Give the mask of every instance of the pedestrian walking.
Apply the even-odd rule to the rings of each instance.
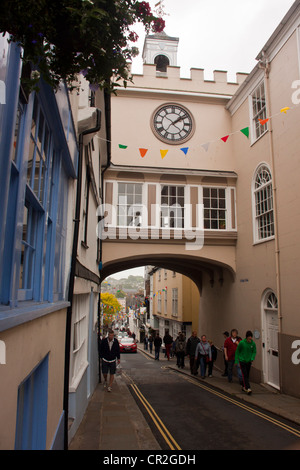
[[[151,354],[152,354],[153,346],[154,339],[152,333],[149,337],[149,349]]]
[[[228,382],[232,383],[233,379],[233,369],[235,362],[235,355],[238,343],[237,341],[237,337],[238,333],[237,329],[232,329],[231,332],[230,336],[225,340],[224,345],[224,353],[225,359],[227,362],[227,369],[228,373],[227,378],[228,376]]]
[[[211,340],[207,341],[209,342],[211,349],[212,360],[208,363],[208,376],[211,377],[212,377],[213,367],[213,365],[217,358],[217,349],[213,343],[213,341]]]
[[[226,340],[229,336],[229,332],[227,331],[226,330],[223,334],[224,337],[224,341],[222,349],[223,349],[224,366],[224,374],[223,372],[222,376],[227,377],[228,375],[228,364],[226,358],[225,360],[224,345]]]
[[[253,339],[253,333],[249,330],[247,330],[245,339],[240,341],[236,350],[236,354],[235,359],[236,363],[239,363],[241,370],[243,382],[242,390],[248,394],[252,393],[249,380],[251,365],[256,356],[256,345]]]
[[[195,353],[197,345],[200,341],[200,339],[197,335],[197,331],[193,331],[191,336],[188,339],[186,349],[186,353],[189,358],[190,367],[190,371],[192,375],[197,375],[197,370],[198,366],[197,365],[197,361],[195,361]]]
[[[211,349],[210,344],[207,342],[206,335],[202,335],[200,341],[197,345],[195,355],[195,360],[199,360],[200,366],[200,370],[201,378],[203,379],[205,378],[206,370],[208,363],[212,360]]]
[[[175,350],[177,358],[177,366],[180,368],[184,368],[185,364],[184,365],[184,360],[186,352],[186,341],[185,336],[184,334],[180,332],[176,340],[175,346]]]
[[[171,335],[170,336],[168,329],[163,339],[163,341],[165,345],[166,351],[166,355],[169,362],[170,359],[170,352],[173,341],[173,339]]]
[[[240,385],[243,385],[243,379],[241,370],[240,365],[239,363],[236,363],[237,373]],[[239,336],[238,337],[236,342],[238,347],[239,342],[243,339]]]
[[[148,343],[149,339],[148,341],[148,335],[145,335],[144,340],[144,350],[148,350]]]
[[[155,360],[159,360],[159,356],[160,350],[162,344],[162,340],[158,332],[154,340],[155,356]]]
[[[119,365],[120,361],[120,349],[118,340],[114,336],[114,331],[110,330],[107,337],[102,340],[100,346],[99,351],[99,355],[102,360],[102,371],[104,378],[104,387],[107,387],[107,391],[111,393],[114,376],[116,372],[116,361]],[[108,373],[110,374],[109,379],[108,388],[107,383]]]
[[[177,337],[175,340],[174,338],[172,343],[171,350],[171,355],[172,357],[176,356],[176,343]]]

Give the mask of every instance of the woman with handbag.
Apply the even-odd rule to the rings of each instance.
[[[200,364],[200,374],[202,379],[206,378],[205,377],[207,364],[212,360],[212,356],[210,344],[208,342],[205,335],[202,335],[200,341],[197,345],[195,353],[195,360],[199,360]]]

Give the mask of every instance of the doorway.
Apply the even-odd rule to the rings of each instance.
[[[265,382],[276,389],[280,389],[279,374],[279,360],[278,337],[278,333],[279,329],[278,324],[278,304],[276,295],[272,291],[268,291],[265,295],[263,301],[263,316],[265,337],[264,340],[264,372]]]

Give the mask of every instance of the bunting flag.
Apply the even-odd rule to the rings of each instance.
[[[240,132],[242,132],[248,139],[249,137],[249,127],[247,127],[245,128],[240,130]]]
[[[262,120],[263,119],[258,119],[259,121],[262,126],[266,124],[269,120],[269,118],[264,119]]]
[[[180,149],[186,156],[189,148],[187,147],[186,148],[182,148]]]
[[[283,113],[285,113],[286,115],[287,110],[291,109],[289,107],[285,107],[283,108],[282,108],[280,112]]]
[[[249,139],[250,134],[250,130],[249,126],[242,128],[222,137],[217,138],[211,141],[200,144],[200,147],[207,153],[211,144],[214,143],[219,142],[220,138],[224,143],[226,143],[230,136],[235,135],[233,134],[241,133]],[[282,108],[281,107],[280,111],[264,119],[258,119],[261,126],[264,126],[270,119],[275,117],[283,113],[287,115],[287,111],[291,110],[297,107],[297,106],[290,107],[286,106]],[[141,157],[144,158],[150,148],[138,147],[139,152]],[[184,153],[185,157],[191,151],[191,147],[181,147],[180,150]],[[169,151],[168,149],[160,149],[160,154],[162,159],[166,157],[166,156]],[[128,146],[123,144],[118,144],[118,148],[124,150],[128,148]],[[113,142],[110,140],[106,139],[96,136],[99,140],[103,140],[107,142]],[[101,269],[100,266],[99,264],[99,269]]]
[[[210,143],[204,143],[206,144],[202,144],[201,147],[204,148],[204,149],[207,153]]]
[[[142,158],[145,156],[148,150],[148,149],[143,148],[139,148],[140,154]]]

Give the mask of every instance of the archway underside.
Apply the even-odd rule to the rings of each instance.
[[[101,273],[101,281],[117,272],[141,266],[149,265],[175,271],[190,278],[197,286],[200,292],[202,291],[202,275],[205,273],[209,278],[212,286],[215,282],[223,283],[224,275],[224,271],[227,270],[230,274],[233,281],[235,274],[231,267],[215,260],[209,260],[194,256],[173,254],[148,254],[143,256],[139,255],[115,259],[104,264]]]

